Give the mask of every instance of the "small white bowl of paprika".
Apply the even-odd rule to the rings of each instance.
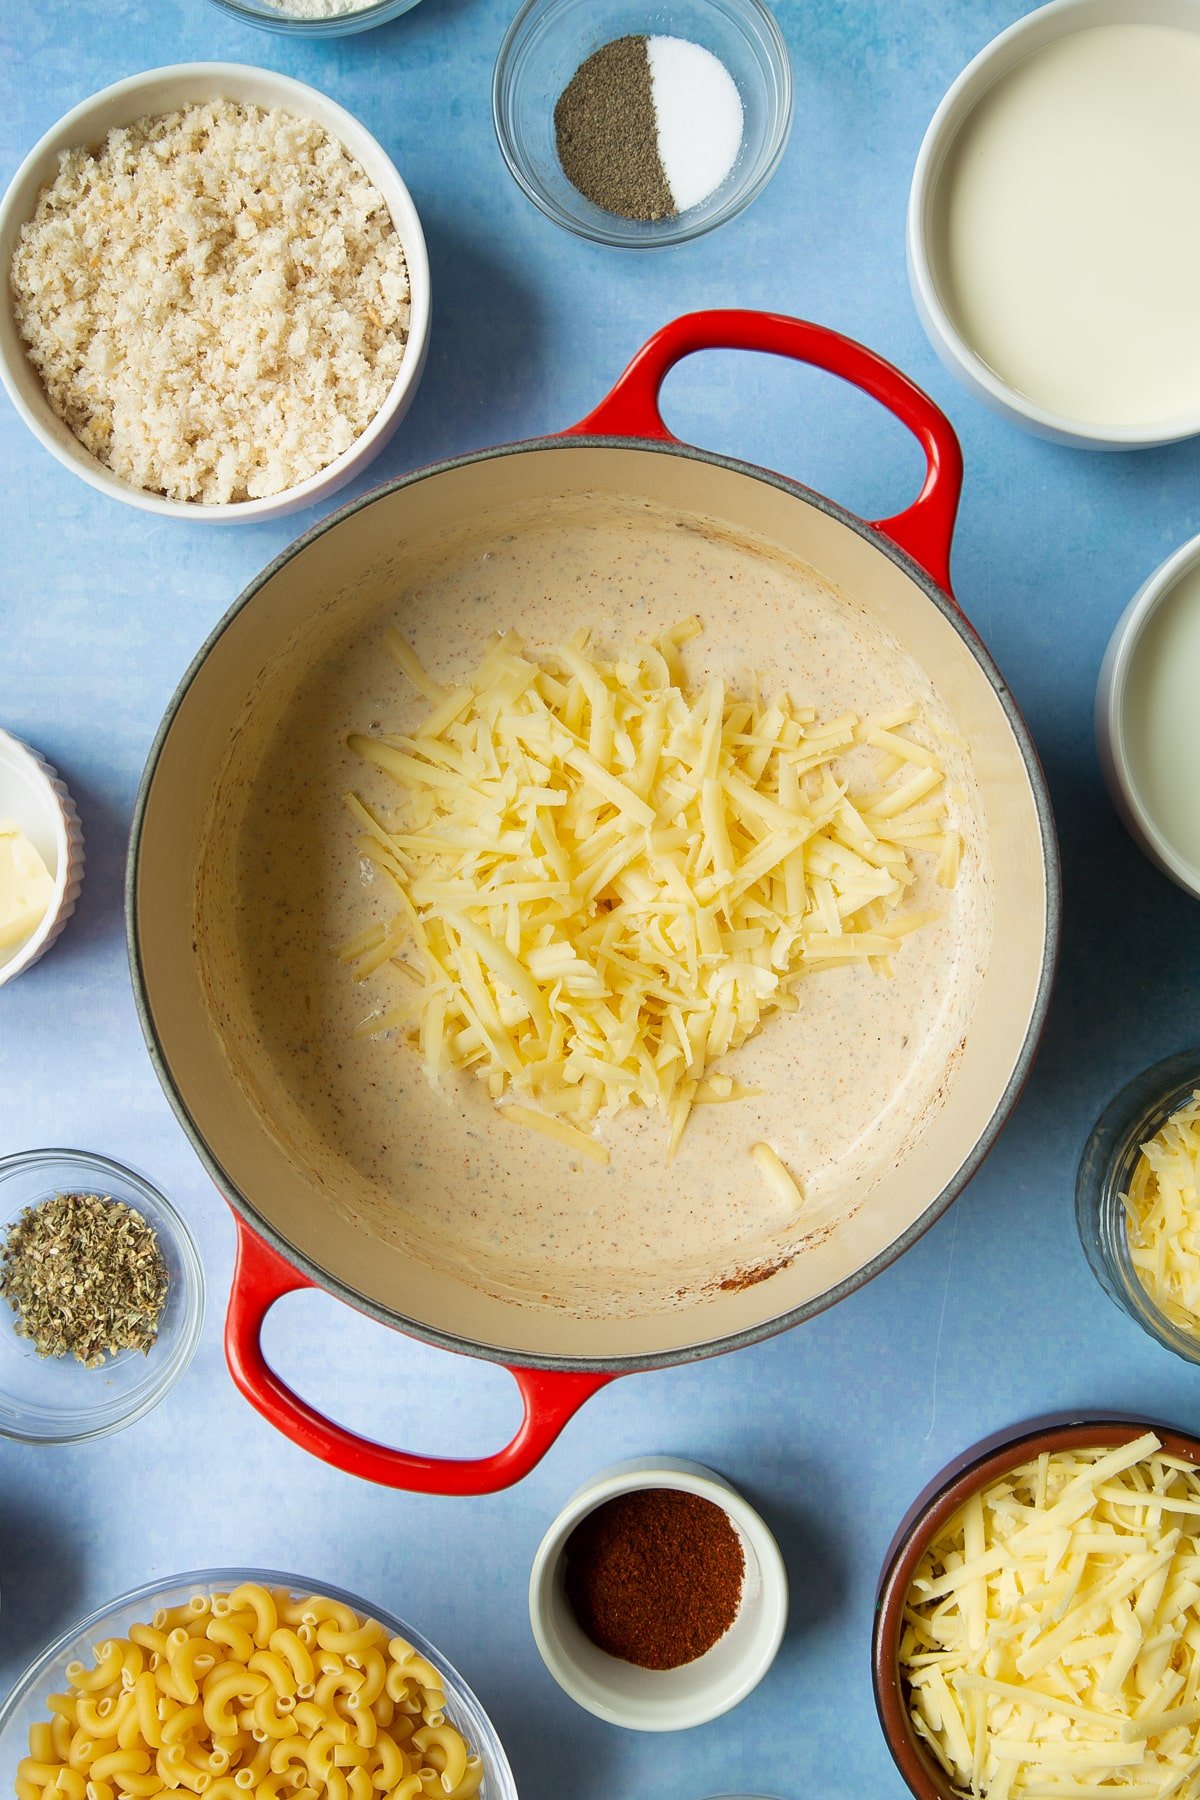
[[[722,1477],[699,1464],[664,1456],[623,1462],[594,1476],[569,1500],[541,1541],[533,1562],[529,1592],[530,1619],[537,1647],[552,1677],[579,1705],[610,1723],[647,1732],[685,1729],[718,1717],[742,1701],[768,1672],[782,1641],[788,1614],[788,1578],[777,1542],[761,1517]]]

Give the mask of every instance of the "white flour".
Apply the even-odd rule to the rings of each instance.
[[[362,10],[375,3],[375,0],[266,0],[266,4],[285,15],[299,19],[315,19],[330,18]]]

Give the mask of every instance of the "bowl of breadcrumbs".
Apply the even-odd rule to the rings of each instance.
[[[158,69],[114,84],[73,109],[29,152],[0,204],[0,263],[7,275],[0,313],[0,379],[25,423],[58,460],[99,490],[147,511],[205,521],[262,520],[313,505],[356,476],[387,443],[411,402],[425,363],[430,317],[429,263],[417,212],[396,167],[361,123],[318,91],[284,76],[247,66],[213,63]]]

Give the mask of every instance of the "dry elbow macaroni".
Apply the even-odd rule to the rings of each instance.
[[[195,1595],[184,1605],[157,1613],[151,1623],[131,1625],[127,1639],[111,1639],[94,1647],[95,1666],[67,1665],[68,1691],[47,1698],[51,1717],[30,1727],[30,1754],[17,1765],[16,1800],[158,1800],[171,1793],[222,1800],[469,1800],[482,1787],[484,1765],[445,1716],[441,1677],[412,1646],[336,1600],[245,1584],[227,1594]]]

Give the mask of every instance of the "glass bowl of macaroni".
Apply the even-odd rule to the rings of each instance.
[[[136,1171],[94,1153],[49,1147],[0,1158],[0,1246],[23,1212],[61,1194],[95,1194],[126,1203],[154,1229],[169,1281],[154,1344],[145,1352],[128,1348],[89,1369],[70,1355],[42,1356],[30,1340],[16,1335],[17,1316],[6,1299],[0,1296],[0,1436],[24,1442],[52,1444],[78,1443],[109,1434],[141,1418],[162,1400],[187,1369],[199,1341],[204,1315],[204,1276],[199,1252],[187,1223],[166,1196]]]
[[[74,1736],[80,1789],[111,1787],[117,1770],[131,1777],[130,1794],[145,1792],[145,1775],[180,1769],[179,1800],[203,1791],[223,1800],[257,1790],[286,1798],[304,1788],[326,1800],[354,1800],[373,1772],[389,1783],[372,1794],[439,1794],[451,1800],[517,1800],[514,1778],[497,1734],[479,1702],[455,1669],[420,1633],[387,1611],[324,1581],[278,1571],[226,1568],[185,1573],[140,1587],[98,1609],[59,1637],[22,1675],[0,1709],[0,1791],[28,1800],[44,1794],[62,1800],[74,1787],[57,1790],[53,1718],[67,1709],[59,1699],[52,1713],[48,1696],[71,1696],[75,1716],[59,1728],[60,1750]],[[165,1740],[158,1749],[130,1729],[123,1748],[101,1734],[122,1709],[134,1714],[141,1705],[145,1722]],[[416,1760],[435,1779],[410,1788]],[[361,1629],[368,1621],[383,1628],[375,1644]],[[252,1755],[263,1763],[252,1782],[244,1776]],[[400,1762],[396,1743],[414,1747]],[[380,1682],[376,1657],[386,1665]]]

